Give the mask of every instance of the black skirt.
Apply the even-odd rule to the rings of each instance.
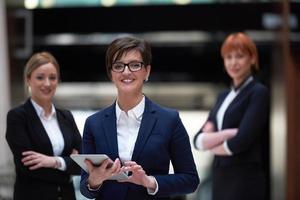
[[[220,167],[215,167],[213,170],[213,183],[212,194],[213,200],[265,200],[266,196],[266,177],[261,166],[250,164],[242,164],[244,165]]]

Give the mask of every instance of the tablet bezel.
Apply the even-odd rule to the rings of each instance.
[[[84,171],[88,173],[86,165],[84,161],[87,159],[91,160],[94,165],[99,165],[105,160],[110,158],[105,154],[71,154],[70,156]],[[115,175],[109,178],[109,180],[121,180],[128,179],[128,177],[126,173],[122,172],[120,173]]]

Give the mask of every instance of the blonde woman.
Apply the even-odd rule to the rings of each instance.
[[[81,151],[81,136],[70,111],[55,107],[52,101],[54,95],[60,79],[59,66],[55,58],[49,52],[41,52],[33,55],[27,63],[24,72],[24,80],[25,84],[30,90],[30,96],[24,104],[10,110],[7,115],[7,123],[6,138],[14,157],[16,176],[14,188],[14,200],[21,200],[28,199],[33,200],[75,200],[75,194],[71,178],[71,174],[80,174],[80,168],[73,162],[69,156],[73,153],[77,153]]]

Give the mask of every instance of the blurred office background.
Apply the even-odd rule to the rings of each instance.
[[[261,70],[257,78],[271,90],[270,137],[270,200],[289,200],[300,199],[300,154],[296,154],[300,143],[300,86],[299,82],[300,74],[300,1],[258,0],[0,0],[0,142],[0,199],[12,199],[14,175],[14,166],[11,154],[5,139],[6,115],[8,110],[24,101],[22,73],[25,63],[33,52],[45,50],[54,54],[61,66],[61,82],[55,98],[56,105],[72,110],[81,133],[85,118],[99,109],[110,104],[114,100],[116,92],[106,76],[105,65],[105,51],[108,44],[118,35],[133,34],[149,41],[152,47],[153,57],[151,76],[144,89],[145,94],[155,101],[163,105],[178,109],[191,139],[201,127],[218,92],[230,84],[223,68],[222,60],[219,52],[221,44],[227,34],[236,31],[244,31],[252,37],[258,47]],[[210,200],[210,165],[212,157],[210,153],[196,151],[192,148],[201,181],[199,189],[194,193],[179,199],[202,200]],[[78,199],[83,199],[78,192]]]

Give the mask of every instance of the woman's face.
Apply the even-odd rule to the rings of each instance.
[[[111,71],[112,79],[111,77],[112,82],[116,85],[118,92],[119,95],[125,94],[138,95],[142,94],[142,89],[144,81],[147,79],[150,73],[150,65],[146,66],[143,65],[141,69],[132,73],[129,69],[127,65],[123,72],[119,72]],[[133,62],[143,62],[140,52],[136,50],[132,50],[123,54],[122,57],[114,62],[123,63],[127,64]]]
[[[53,96],[54,96],[58,83],[58,75],[57,71],[55,67],[52,63],[49,63],[42,65],[34,70],[31,74],[27,81],[28,86],[31,88],[31,98],[38,103],[39,103],[51,102]]]
[[[235,85],[237,85],[241,83],[245,78],[251,74],[251,65],[254,64],[255,60],[255,59],[250,56],[249,54],[244,52],[240,50],[235,50],[233,51],[232,51],[227,54],[225,54],[223,60],[224,60],[224,64],[226,71],[228,74],[233,80]]]

